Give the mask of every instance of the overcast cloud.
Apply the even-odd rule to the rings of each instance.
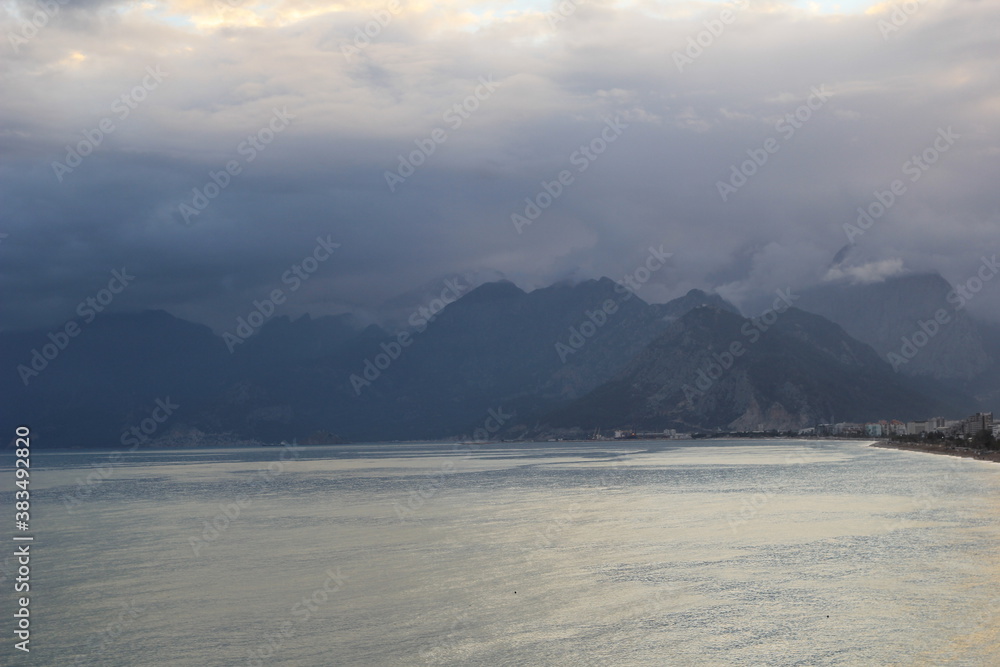
[[[915,2],[892,23],[894,3],[719,2],[564,2],[562,20],[552,20],[556,2],[399,2],[362,2],[199,0],[54,3],[6,2],[0,107],[2,322],[6,329],[53,326],[73,316],[76,304],[106,286],[112,270],[124,267],[137,278],[112,304],[116,310],[158,308],[223,329],[282,281],[283,272],[312,253],[319,236],[341,245],[284,304],[281,314],[363,312],[405,291],[455,275],[504,275],[527,289],[566,279],[625,275],[661,243],[674,261],[642,289],[646,300],[665,301],[695,287],[716,290],[745,308],[775,288],[804,287],[826,279],[875,280],[904,271],[936,270],[954,283],[975,274],[982,256],[1000,252],[1000,3],[990,0]],[[511,222],[565,169],[573,178],[530,225]],[[898,178],[901,194],[860,234],[845,229]],[[414,171],[390,190],[386,175],[419,146],[435,146]],[[196,216],[197,196],[232,160],[240,170]],[[114,126],[70,172],[52,164],[76,162],[67,152],[100,130]],[[971,307],[1000,319],[1000,290],[985,290]],[[767,158],[743,184],[730,171],[755,156]],[[709,40],[706,25],[726,9],[733,20]],[[704,48],[687,63],[677,58],[701,32]],[[367,23],[373,38],[344,53]],[[604,151],[592,160],[578,150],[587,145]],[[934,165],[906,164],[927,151]],[[253,149],[250,134],[271,142]],[[472,96],[463,112],[447,111]]]

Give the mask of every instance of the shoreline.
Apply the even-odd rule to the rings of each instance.
[[[944,446],[931,444],[907,443],[903,442],[897,443],[885,440],[880,440],[869,445],[871,447],[928,453],[964,458],[969,458],[982,461],[1000,463],[1000,451],[982,450],[967,448],[952,448]]]

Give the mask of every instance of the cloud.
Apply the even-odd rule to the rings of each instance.
[[[888,278],[902,274],[904,270],[902,259],[895,258],[877,261],[859,266],[851,266],[845,267],[839,266],[831,267],[824,277],[824,281],[829,282],[847,279],[856,284],[864,284],[882,282]]]
[[[369,26],[386,3],[245,2],[232,9],[213,2],[111,2],[66,6],[1,63],[0,231],[9,234],[0,248],[0,317],[7,328],[46,326],[65,320],[114,266],[136,266],[136,280],[115,308],[162,308],[224,329],[325,234],[343,245],[287,306],[287,314],[365,309],[442,276],[471,271],[498,271],[527,287],[570,276],[624,275],[651,245],[665,244],[676,260],[642,296],[663,301],[692,287],[715,288],[746,305],[773,289],[819,282],[844,241],[843,225],[902,174],[902,164],[933,141],[938,128],[951,125],[963,137],[858,241],[859,255],[872,264],[902,258],[907,266],[959,278],[972,270],[997,237],[1000,75],[995,65],[1000,15],[993,3],[928,3],[887,41],[864,3],[844,5],[840,13],[820,13],[788,3],[751,3],[680,73],[672,58],[719,16],[724,3],[583,2],[554,26],[546,18],[555,3],[407,3],[377,30]],[[510,218],[563,170],[571,170],[575,181],[520,235]],[[235,159],[241,171],[187,227],[178,208]],[[60,183],[51,167],[108,117],[116,128]],[[716,187],[772,137],[781,147],[725,202]],[[393,193],[385,175],[437,131],[447,135]],[[776,125],[806,103],[814,86],[824,86],[833,96],[786,140]],[[618,117],[629,127],[581,172],[572,157],[598,139],[607,119]],[[263,131],[275,109],[286,109],[295,119],[250,161],[240,147]],[[123,119],[113,105],[139,86],[151,65],[169,76]],[[19,33],[31,4],[0,21],[2,34]],[[500,84],[490,97],[469,104],[483,76]],[[357,37],[369,25],[367,45]]]

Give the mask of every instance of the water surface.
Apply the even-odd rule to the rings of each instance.
[[[872,448],[854,442],[712,440],[689,442],[549,443],[483,445],[403,444],[284,449],[141,451],[110,460],[111,453],[33,453],[32,664],[40,665],[574,665],[1000,665],[997,612],[1000,601],[1000,466],[972,460]]]

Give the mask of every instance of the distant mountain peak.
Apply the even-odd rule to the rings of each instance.
[[[525,292],[511,281],[505,279],[483,284],[472,290],[462,297],[462,301],[473,302],[483,302],[502,299],[506,299],[525,295]]]
[[[662,318],[669,321],[679,319],[692,310],[704,307],[712,308],[741,316],[740,310],[716,293],[708,293],[699,289],[691,289],[684,296],[657,306]]]
[[[814,425],[834,413],[855,421],[902,416],[907,418],[941,409],[943,404],[910,388],[870,347],[849,337],[839,326],[817,315],[791,307],[768,326],[708,303],[691,308],[655,339],[619,374],[577,401],[538,418],[542,428],[583,428],[634,425],[647,430],[676,429],[797,429]]]
[[[920,331],[920,322],[932,319],[943,310],[947,319],[946,325],[940,327],[915,356],[899,367],[900,372],[912,375],[928,375],[938,379],[968,380],[984,373],[992,361],[987,351],[980,325],[963,310],[957,310],[949,297],[952,291],[951,284],[936,272],[914,272],[887,277],[884,281],[863,283],[838,280],[824,283],[803,291],[798,305],[805,310],[819,314],[843,327],[848,334],[870,345],[886,360],[891,352],[898,356],[902,345]]]

